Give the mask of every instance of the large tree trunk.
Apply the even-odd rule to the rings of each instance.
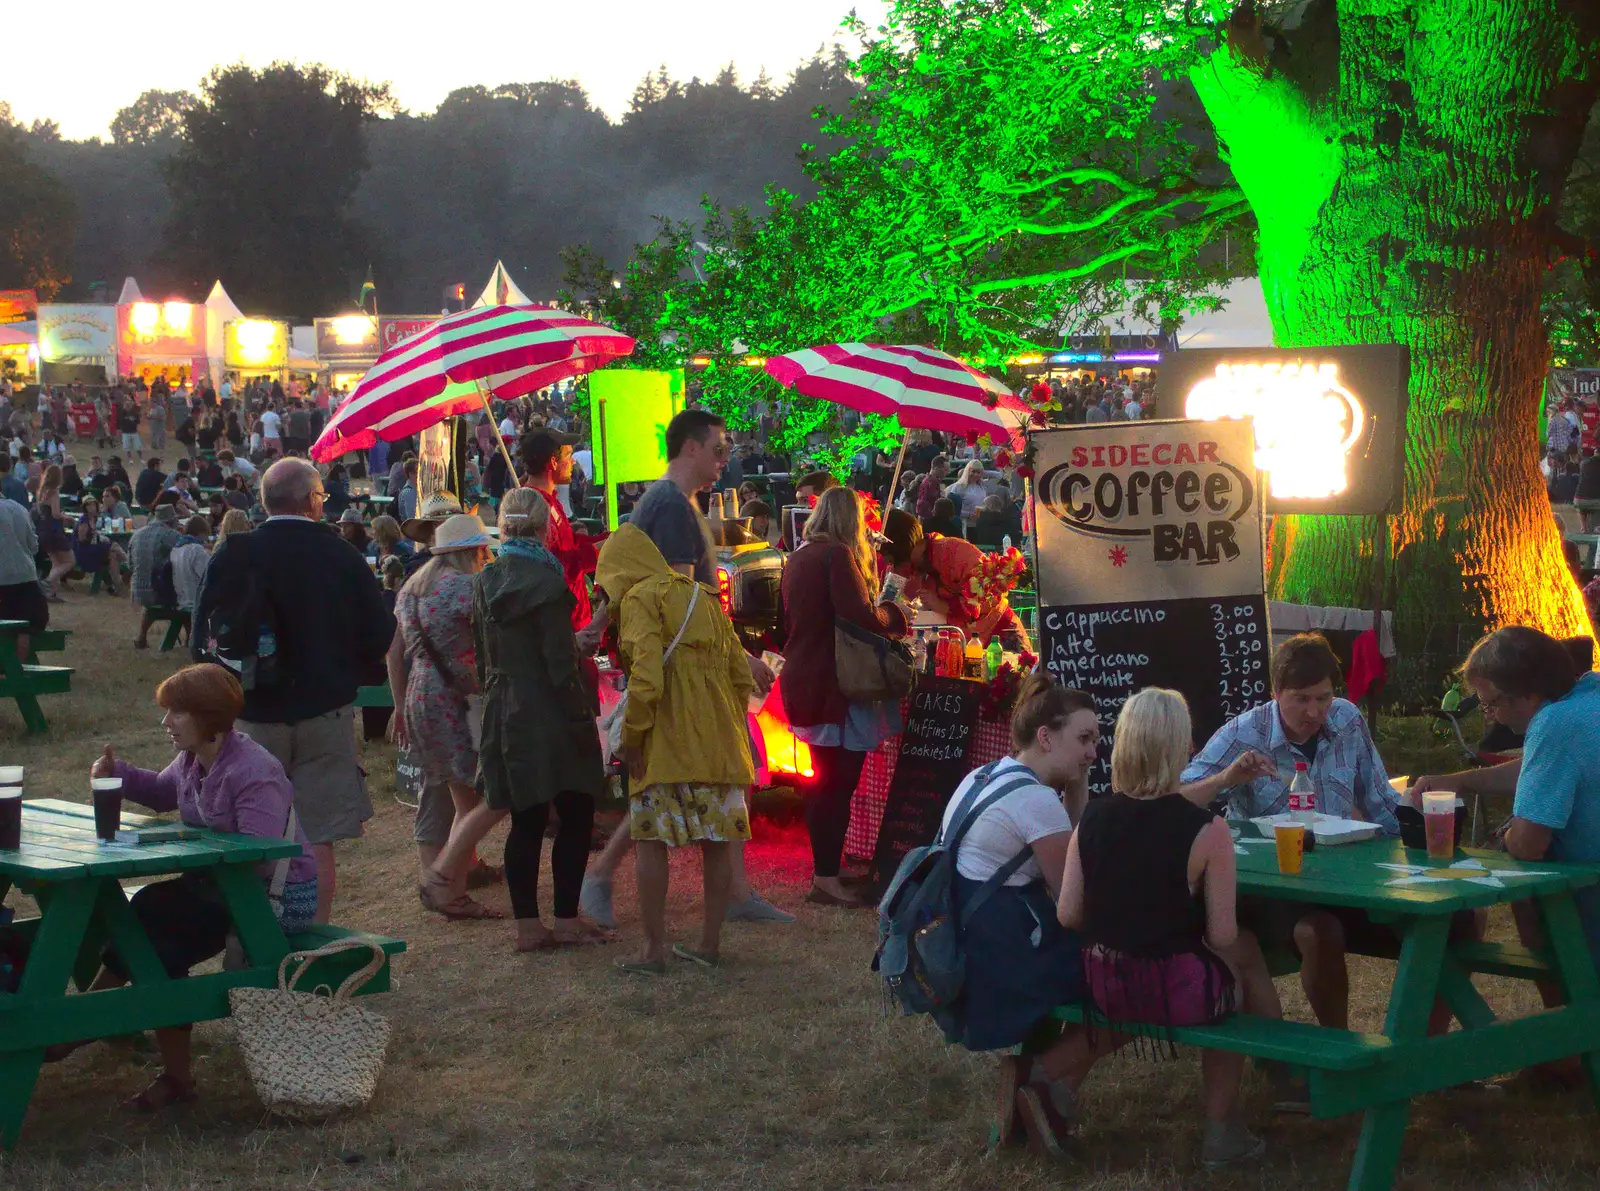
[[[1235,16],[1228,43],[1193,77],[1261,225],[1261,279],[1279,346],[1401,343],[1412,353],[1404,509],[1391,521],[1386,580],[1400,635],[1405,696],[1422,693],[1486,628],[1526,623],[1562,637],[1591,631],[1581,597],[1567,568],[1538,467],[1537,410],[1550,350],[1540,313],[1541,285],[1557,200],[1596,95],[1600,18],[1575,15],[1580,0],[1426,0],[1406,6],[1374,0],[1338,0],[1337,37],[1322,29],[1323,53],[1337,54],[1337,78],[1325,73],[1322,94],[1274,69],[1250,20]],[[1369,607],[1374,591],[1377,523],[1372,518],[1278,517],[1272,541],[1270,582],[1277,598],[1306,603]],[[1295,72],[1311,79],[1302,48]]]

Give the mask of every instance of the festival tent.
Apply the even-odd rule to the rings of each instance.
[[[1219,311],[1198,313],[1184,317],[1177,331],[1176,338],[1180,348],[1273,347],[1273,332],[1260,279],[1256,277],[1246,277],[1227,282],[1217,294],[1224,302]],[[1104,324],[1112,334],[1158,335],[1161,328],[1136,315],[1132,301],[1123,310],[1105,317]]]
[[[530,306],[531,302],[510,277],[502,261],[497,260],[489,280],[483,291],[473,304],[473,308],[492,306]]]
[[[131,276],[126,278],[119,296],[115,304],[119,306],[139,302],[144,300],[136,280]]]
[[[226,292],[221,282],[216,280],[204,304],[206,313],[206,355],[211,378],[219,383],[225,371],[224,350],[224,327],[227,322],[242,320],[245,316]]]
[[[291,371],[298,372],[316,373],[323,367],[317,356],[316,326],[293,326],[291,332],[288,366]]]

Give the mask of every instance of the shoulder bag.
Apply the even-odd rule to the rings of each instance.
[[[836,680],[843,695],[851,702],[896,702],[910,693],[914,684],[915,671],[911,653],[905,645],[836,615],[834,640]]]
[[[608,763],[619,758],[622,746],[622,734],[628,699],[628,691],[624,689],[619,700],[601,718],[599,724]],[[678,631],[664,652],[662,660],[663,670],[685,632],[694,612],[701,590],[701,585],[697,581],[692,584],[691,599],[684,619]]]

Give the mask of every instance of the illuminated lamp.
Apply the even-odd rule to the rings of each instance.
[[[176,301],[170,301],[163,304],[161,308],[162,318],[168,328],[172,331],[186,336],[190,330],[193,307],[188,303]]]
[[[365,315],[347,315],[333,319],[333,328],[336,342],[341,345],[359,345],[367,341],[372,331],[372,320]]]
[[[1024,354],[1011,357],[1007,360],[1007,364],[1011,366],[1027,366],[1036,365],[1044,362],[1044,356],[1040,354]]]
[[[1186,417],[1205,420],[1253,418],[1256,442],[1255,466],[1269,475],[1271,495],[1278,499],[1322,499],[1347,491],[1347,454],[1362,437],[1367,417],[1359,399],[1340,382],[1337,363],[1272,363],[1218,363],[1214,374],[1197,382],[1190,388],[1185,405]]]
[[[788,723],[765,705],[755,716],[756,724],[761,730],[769,771],[808,778],[815,776],[810,747],[796,737]]]
[[[719,567],[717,571],[718,594],[721,609],[725,615],[731,614],[731,596],[732,578],[729,570]]]
[[[1115,362],[1158,362],[1162,359],[1160,353],[1116,353],[1113,358]]]
[[[247,365],[262,365],[270,359],[277,335],[277,328],[274,323],[264,320],[243,320],[235,324],[234,331],[241,361]]]
[[[129,322],[133,330],[143,336],[153,335],[159,325],[160,315],[160,308],[154,304],[141,302],[133,304],[130,311]]]
[[[767,361],[766,357],[752,355],[745,357],[743,362],[744,366],[751,367],[763,367]]]

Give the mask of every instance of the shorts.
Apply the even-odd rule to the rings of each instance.
[[[139,434],[125,432],[121,434],[122,449],[125,454],[142,453],[142,442]]]
[[[271,753],[283,766],[294,790],[294,804],[300,824],[311,844],[326,844],[338,840],[359,838],[363,832],[362,824],[374,814],[356,752],[353,707],[346,706],[313,718],[290,724],[237,721],[236,727]]]
[[[27,621],[30,632],[40,632],[47,628],[49,621],[49,609],[44,592],[39,582],[35,580],[11,585],[0,586],[0,618]]]
[[[414,824],[414,841],[419,845],[443,847],[448,841],[454,821],[455,807],[448,784],[440,782],[424,782],[419,793]]]

